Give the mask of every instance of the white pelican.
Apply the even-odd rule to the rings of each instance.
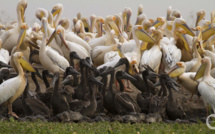
[[[172,6],[169,6],[167,10],[167,14],[166,19],[168,22],[170,20],[170,16],[172,11]]]
[[[115,18],[116,20],[115,16],[107,16],[104,23],[105,28],[106,32],[106,34],[101,37],[92,39],[89,41],[89,45],[90,45],[92,49],[97,46],[105,46],[110,45],[112,44],[111,40],[112,42],[111,38],[112,38],[110,34],[111,29],[113,29],[114,30],[116,35],[119,36],[119,30],[117,26],[114,22]]]
[[[97,18],[95,14],[92,14],[90,17],[90,30],[93,34],[94,32],[94,31],[96,20]]]
[[[204,19],[206,13],[204,9],[201,9],[201,10],[197,12],[197,17],[195,26],[198,26],[198,23],[203,19]]]
[[[84,25],[84,23],[80,20],[78,20],[75,26],[75,31],[76,29],[77,34],[81,33],[85,35],[85,36],[89,36],[91,38],[95,38],[96,35],[93,33],[89,32],[85,32]]]
[[[141,66],[146,64],[148,65],[157,73],[158,73],[161,61],[162,53],[160,47],[160,42],[163,37],[163,31],[161,30],[155,30],[153,33],[156,38],[155,37],[155,42],[153,46],[153,47],[148,50],[145,50],[142,55],[141,61],[140,62],[140,66],[141,70],[145,69]]]
[[[95,26],[97,33],[95,37],[97,38],[102,36],[103,32],[103,26],[102,26],[104,23],[104,19],[101,17],[97,17],[96,19]]]
[[[50,38],[48,42],[51,42],[54,37],[55,37],[55,39],[59,48],[61,49],[63,53],[65,58],[69,61],[70,61],[70,52],[71,52],[75,51],[81,59],[85,59],[86,57],[90,57],[90,54],[85,48],[78,44],[74,42],[72,42],[65,40],[65,30],[62,26],[58,25],[56,29],[56,35],[57,33],[56,37],[54,32],[53,34]],[[75,61],[74,65],[75,64],[76,65],[79,61]]]
[[[1,38],[3,42],[2,47],[3,48],[4,48],[9,51],[10,54],[11,52],[13,48],[13,47],[17,45],[17,42],[19,34],[21,27],[24,22],[24,13],[27,6],[27,1],[25,0],[20,0],[17,5],[17,10],[16,8],[17,14],[17,19],[18,25],[12,29],[11,29],[8,31],[7,31],[1,35]]]
[[[59,25],[60,25],[65,28],[65,40],[67,40],[71,42],[74,42],[84,47],[89,53],[91,52],[91,48],[88,43],[75,34],[69,30],[70,26],[70,22],[68,18],[63,18],[59,21]]]
[[[195,80],[197,80],[202,77],[202,81],[199,83],[198,88],[199,93],[200,93],[206,107],[208,108],[208,106],[209,105],[211,105],[214,112],[215,114],[215,79],[210,75],[211,69],[211,61],[209,57],[204,57],[202,60],[202,64],[197,73],[196,72]],[[207,113],[208,111],[209,110],[207,108]]]
[[[183,62],[180,62],[176,63],[176,64],[169,73],[169,76],[172,77],[177,77],[179,82],[183,87],[184,88],[188,90],[190,92],[191,92],[190,102],[192,100],[193,94],[197,93],[197,90],[198,82],[197,82],[193,80],[196,74],[196,72],[185,72],[186,68],[186,64]]]
[[[138,67],[141,62],[140,59],[141,61],[141,55],[140,44],[139,39],[146,42],[154,43],[155,41],[152,37],[143,30],[143,26],[139,25],[135,25],[132,27],[132,31],[133,37],[135,41],[135,48],[130,52],[124,53],[125,56],[128,60],[131,66],[135,68],[137,72],[139,71]]]
[[[90,27],[88,19],[86,17],[82,17],[84,18],[81,18],[81,22],[82,21],[84,26],[83,26],[85,31],[88,32],[93,33],[90,31]]]
[[[55,18],[54,22],[54,27],[57,27],[58,24],[61,16],[62,16],[63,10],[63,5],[60,3],[57,4],[53,7],[51,12],[53,15],[54,18],[57,14],[56,20]]]
[[[62,56],[57,52],[51,48],[47,48],[46,45],[46,36],[47,32],[44,33],[46,34],[43,34],[43,36],[41,44],[40,43],[39,58],[41,63],[44,68],[53,73],[58,72],[61,74],[63,74],[67,67],[69,67],[69,62]],[[44,17],[43,19],[42,17],[42,21],[45,31],[46,31],[46,27],[47,23],[44,22],[48,20]]]
[[[112,31],[110,32],[112,36],[113,42],[112,40],[113,44],[112,45],[106,46],[97,46],[94,48],[93,49],[91,55],[93,63],[97,66],[105,63],[109,61],[111,57],[113,57],[113,52],[114,54],[116,50],[117,52],[117,47],[118,41],[114,38],[115,34],[114,30],[110,30]],[[110,56],[111,54],[112,56]]]
[[[137,16],[140,16],[138,15],[142,14],[143,10],[143,5],[141,3],[138,7],[138,12]]]
[[[23,70],[24,67],[27,71],[35,72],[34,68],[28,63],[21,52],[17,52],[13,54],[14,58],[14,61],[16,66],[18,70],[18,76],[15,77],[7,80],[3,82],[0,86],[0,104],[5,103],[5,101],[8,106],[8,114],[9,114],[17,118],[19,117],[12,111],[12,103],[22,94],[24,90],[26,85],[26,81],[25,74]],[[23,67],[23,68],[21,67],[22,65]]]
[[[192,47],[194,55],[193,57],[195,57],[190,61],[185,62],[186,66],[186,72],[194,72],[198,71],[199,66],[200,68],[201,63],[201,59],[202,59],[200,54],[199,53],[197,49],[197,46],[200,46],[201,47],[201,45],[199,45],[199,42],[198,37],[195,36],[193,39],[193,45]]]

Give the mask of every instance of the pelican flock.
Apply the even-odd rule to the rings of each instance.
[[[103,113],[110,118],[114,119],[115,115],[120,115],[126,118],[126,115],[148,114],[143,120],[147,122],[153,122],[168,119],[173,120],[178,119],[187,119],[191,117],[189,104],[205,107],[212,107],[215,114],[215,80],[214,75],[215,59],[214,42],[215,37],[214,10],[211,14],[211,20],[205,20],[206,11],[202,9],[197,12],[194,27],[188,26],[186,21],[178,10],[170,6],[166,8],[168,13],[156,18],[152,18],[144,13],[143,5],[139,5],[136,19],[136,23],[132,24],[131,17],[133,13],[131,8],[127,7],[123,8],[120,13],[112,14],[105,16],[97,16],[95,13],[88,17],[83,17],[80,12],[72,20],[63,16],[64,8],[62,4],[58,3],[50,10],[39,8],[35,11],[35,17],[40,23],[35,22],[32,27],[25,22],[25,13],[28,3],[26,0],[19,0],[16,9],[17,18],[16,22],[12,22],[5,25],[1,24],[0,35],[0,98],[1,111],[0,115],[5,116],[9,115],[17,118],[24,117],[28,115],[41,115],[49,119],[54,121],[58,120],[63,121],[63,117],[67,116],[65,112],[69,112],[74,111],[82,115],[94,119],[98,114]],[[183,89],[188,90],[187,94],[192,96],[188,99]],[[3,109],[6,105],[9,111]],[[181,105],[184,102],[189,105]],[[202,117],[199,114],[196,118]],[[36,86],[36,90],[31,88]],[[199,101],[193,102],[193,99]]]

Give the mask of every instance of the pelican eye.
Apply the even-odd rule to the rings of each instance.
[[[59,30],[57,30],[57,34],[58,34],[62,31]]]
[[[142,29],[144,27],[142,26],[138,26],[138,30]]]
[[[24,25],[20,28],[25,29],[27,27]]]
[[[117,19],[115,17],[115,16],[113,16],[113,20]]]

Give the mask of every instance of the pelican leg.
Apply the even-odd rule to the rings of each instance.
[[[125,83],[123,79],[122,82],[125,88],[124,87],[124,91],[130,92],[134,91],[125,86]]]
[[[10,102],[8,105],[8,114],[11,115],[16,118],[20,118],[13,112],[12,111],[12,104]]]

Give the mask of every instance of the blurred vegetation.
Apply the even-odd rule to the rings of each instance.
[[[3,134],[12,133],[20,133],[25,134],[23,133],[32,134],[46,133],[57,134],[110,134],[141,134],[146,133],[161,134],[175,134],[192,133],[197,134],[210,133],[214,133],[214,131],[209,129],[208,129],[206,125],[202,123],[194,124],[184,124],[170,123],[172,124],[162,123],[148,124],[140,123],[134,124],[126,123],[110,122],[88,123],[67,123],[45,122],[40,121],[34,122],[21,122],[17,121],[10,117],[10,121],[1,121],[0,124],[0,133],[5,133]]]

